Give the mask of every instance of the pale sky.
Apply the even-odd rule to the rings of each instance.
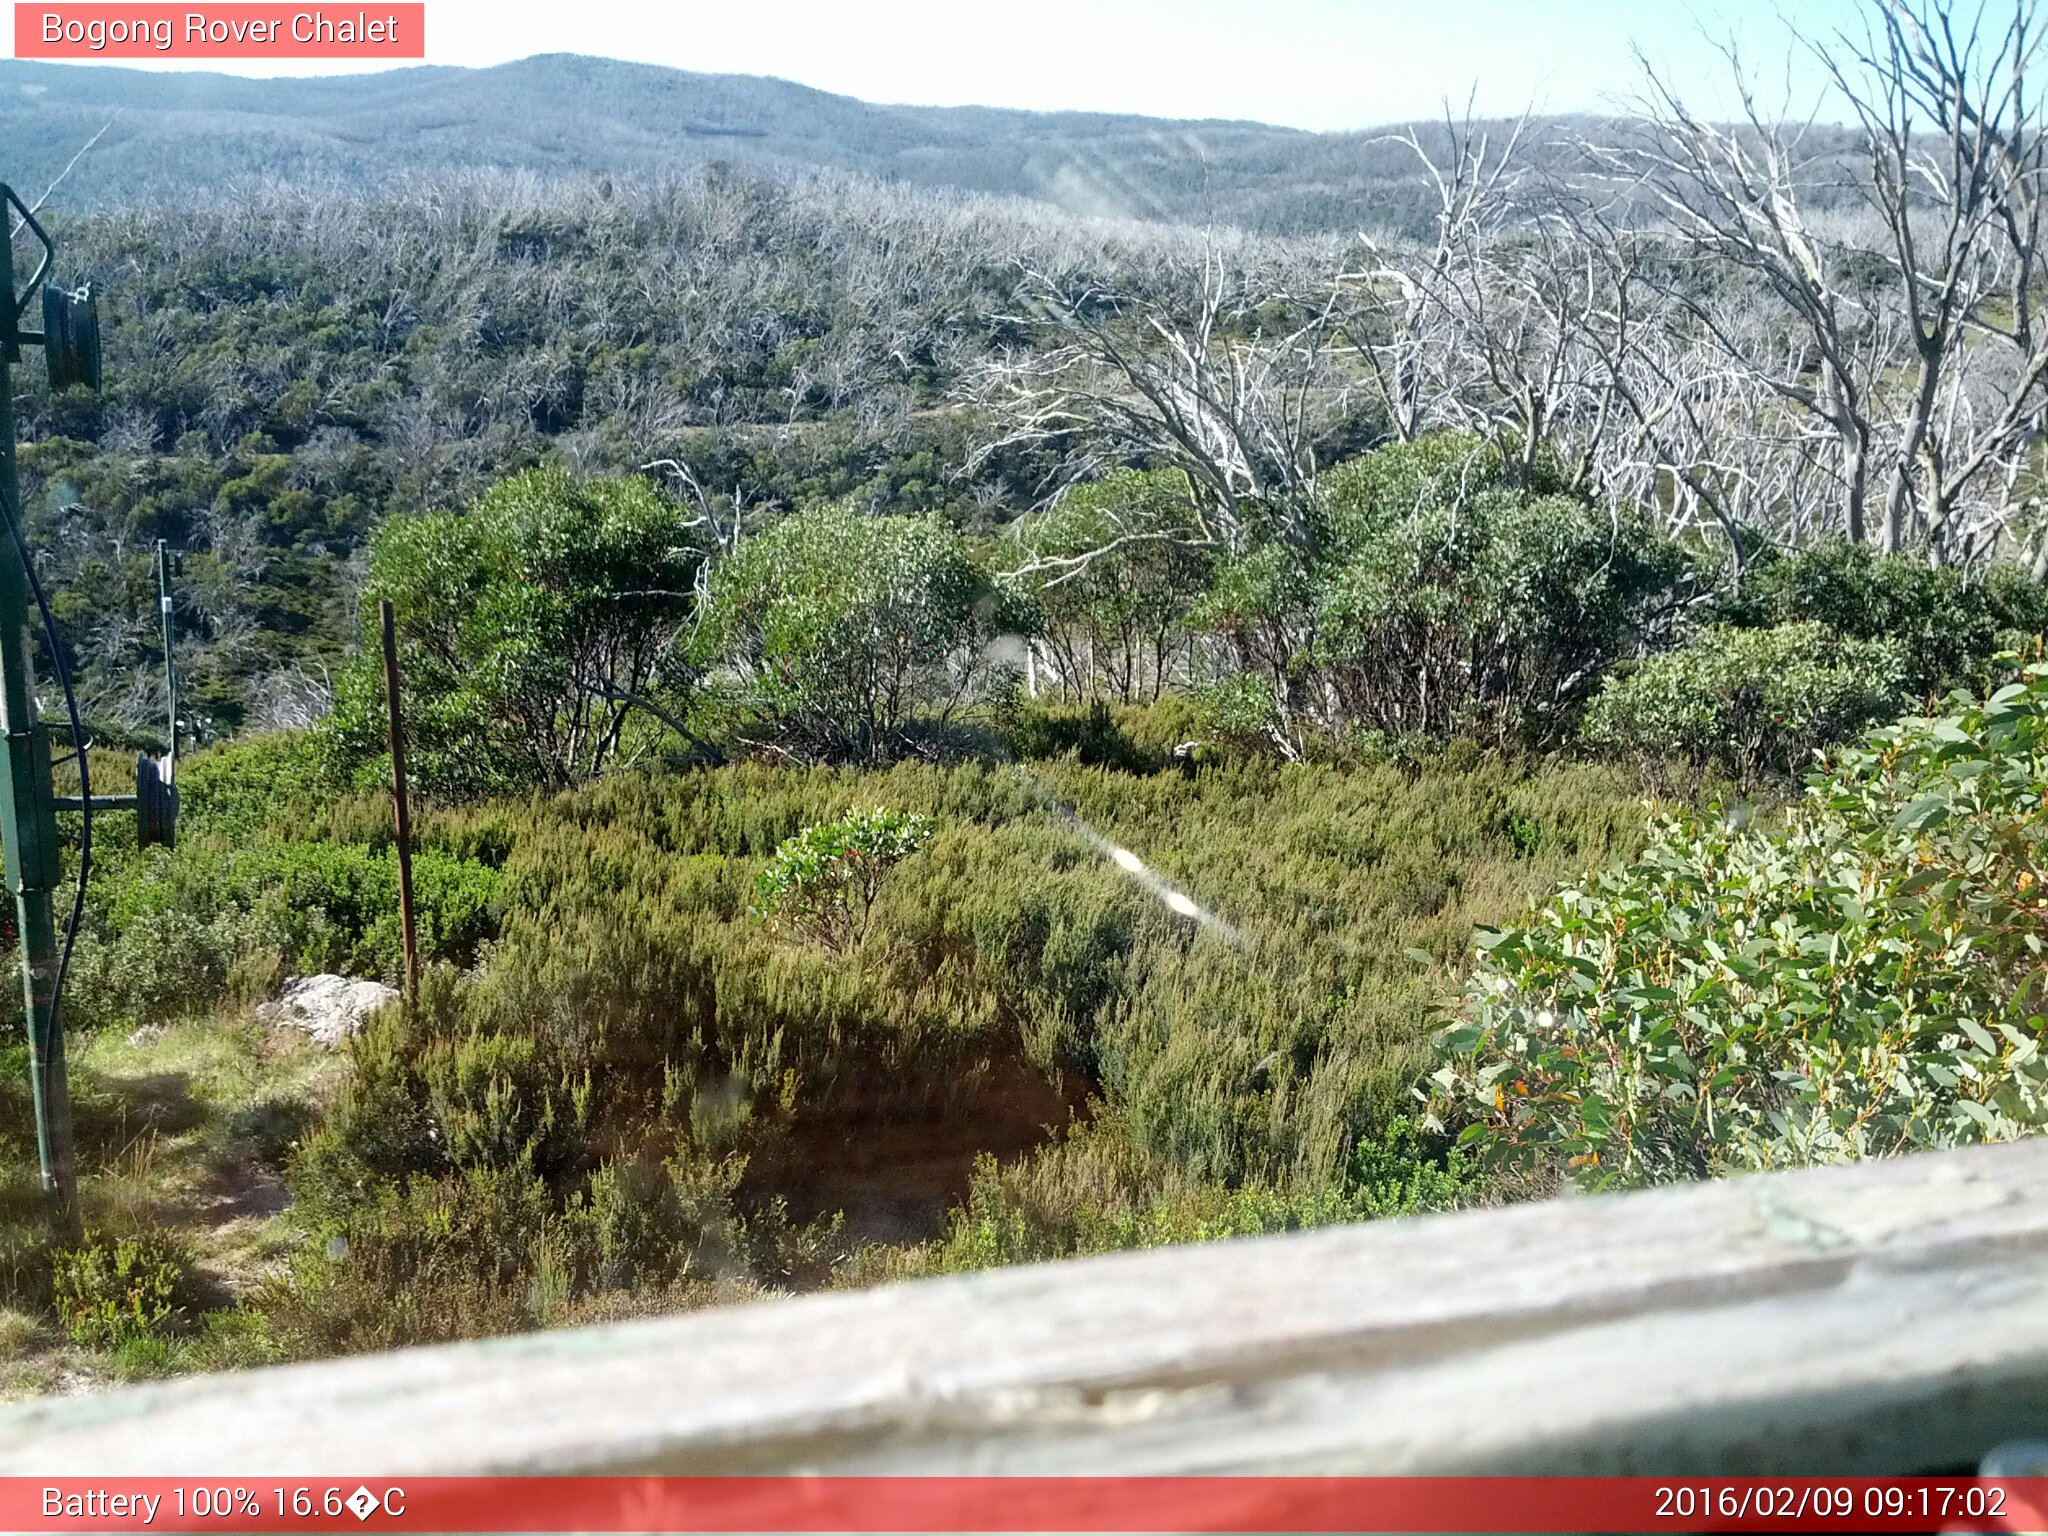
[[[771,75],[877,102],[1115,111],[1174,117],[1244,118],[1316,129],[1357,128],[1431,115],[1476,88],[1481,112],[1611,110],[1639,84],[1629,45],[1635,41],[1680,81],[1690,102],[1713,111],[1723,73],[1702,35],[1735,35],[1778,86],[1786,80],[1785,14],[1809,32],[1824,33],[1857,15],[1854,0],[1475,0],[1011,0],[1001,5],[948,0],[427,0],[428,63],[482,66],[545,52],[573,52],[709,71]],[[270,74],[334,74],[350,66],[333,62],[195,61],[183,67]],[[1813,67],[1801,59],[1791,79],[1790,112],[1804,116],[1820,97]]]

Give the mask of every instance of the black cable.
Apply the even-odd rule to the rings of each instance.
[[[75,943],[82,924],[91,859],[92,827],[91,788],[83,727],[53,614],[40,582],[15,508],[4,487],[0,487],[0,506],[40,614],[52,665],[64,696],[79,774],[82,820],[76,890],[51,994],[50,1027],[54,1035],[59,1029],[64,986]]]

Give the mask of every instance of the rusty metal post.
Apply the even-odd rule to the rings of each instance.
[[[394,606],[388,598],[380,602],[385,679],[389,714],[389,733],[395,813],[400,903],[405,969],[405,989],[408,1000],[417,999],[419,971],[411,869],[411,834],[406,777]]]

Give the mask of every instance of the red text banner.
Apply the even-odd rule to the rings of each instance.
[[[61,59],[250,58],[424,59],[425,55],[425,4],[310,5],[231,3],[188,5],[103,3],[14,4],[14,49],[16,57]]]
[[[1897,1478],[1873,1479],[1046,1477],[634,1477],[416,1478],[383,1476],[0,1479],[0,1530],[19,1532],[882,1532],[1562,1532],[1901,1531],[2006,1532],[2048,1530],[2048,1479]]]

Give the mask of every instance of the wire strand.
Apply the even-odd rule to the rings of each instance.
[[[30,217],[40,211],[48,199],[68,176],[72,170],[99,141],[122,113],[117,110],[85,144],[72,157],[27,212]],[[15,221],[10,233],[10,240],[26,224],[26,219]]]

